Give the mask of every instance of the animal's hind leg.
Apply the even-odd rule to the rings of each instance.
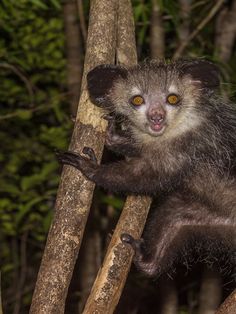
[[[145,230],[143,239],[136,240],[131,236],[127,234],[121,235],[121,240],[126,243],[130,244],[135,250],[134,262],[139,269],[149,276],[153,276],[161,273],[170,267],[177,258],[185,251],[190,249],[190,244],[200,247],[213,256],[216,249],[229,250],[232,252],[232,262],[233,260],[233,255],[236,251],[236,242],[235,244],[236,235],[235,226],[231,225],[227,218],[218,216],[200,203],[194,202],[187,202],[176,196],[174,196],[165,203],[161,208],[157,208],[151,218]]]

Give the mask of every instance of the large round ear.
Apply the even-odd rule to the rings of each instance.
[[[220,83],[220,72],[218,67],[214,64],[208,61],[204,60],[191,60],[193,61],[188,61],[184,62],[181,68],[182,75],[189,75],[191,78],[193,83],[196,83],[201,85],[201,87],[206,88],[213,89],[218,87]]]
[[[89,93],[90,99],[96,104],[101,107],[107,107],[111,105],[108,97],[108,94],[112,87],[115,81],[121,78],[123,78],[123,79],[127,77],[127,70],[124,68],[118,66],[112,65],[99,65],[89,72],[87,76],[87,85]]]

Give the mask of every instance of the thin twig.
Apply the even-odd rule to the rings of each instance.
[[[40,105],[36,107],[24,109],[19,109],[13,112],[0,116],[0,121],[2,120],[6,120],[11,119],[17,117],[21,114],[22,111],[26,111],[32,113],[37,112],[43,110],[47,110],[53,108],[54,106],[52,103],[54,99],[58,97],[58,96],[54,96],[49,102],[51,103],[46,103],[42,105]],[[60,99],[63,99],[67,97],[68,93],[63,93],[59,95],[59,100]]]
[[[0,314],[3,314],[2,299],[2,298],[1,295],[2,297],[1,292],[1,271],[0,274]]]
[[[22,297],[23,288],[25,283],[27,270],[27,260],[26,256],[27,246],[27,242],[28,232],[26,232],[21,236],[20,251],[20,266],[21,264],[20,272],[18,280],[16,298],[16,305],[15,303],[13,314],[19,314],[20,312]]]
[[[77,0],[78,12],[80,24],[81,31],[84,43],[86,43],[87,37],[87,27],[84,15],[83,3],[82,0]]]
[[[180,57],[187,46],[190,42],[205,26],[215,15],[218,11],[221,6],[223,5],[224,1],[225,0],[218,0],[217,2],[212,8],[208,14],[199,24],[195,29],[188,37],[185,41],[182,41],[182,42],[175,52],[173,56],[173,59],[176,59]]]
[[[13,72],[24,82],[29,94],[30,98],[31,106],[34,102],[34,96],[33,87],[31,83],[27,77],[15,66],[11,64],[6,63],[4,62],[5,63],[0,63],[0,67],[11,70]]]
[[[47,313],[54,313],[61,314],[65,312],[65,303],[69,285],[80,247],[92,200],[94,184],[86,179],[82,174],[72,167],[64,167],[60,185],[57,196],[53,220],[49,232],[38,276],[30,310],[30,314]],[[115,0],[92,0],[90,8],[90,18],[82,84],[82,89],[76,121],[69,149],[73,151],[81,152],[85,146],[92,147],[99,161],[101,160],[103,147],[105,139],[106,120],[100,118],[102,113],[101,109],[90,103],[86,86],[86,77],[88,72],[97,65],[103,63],[114,63],[115,57],[115,44],[116,40],[115,31],[116,9],[117,4]]]

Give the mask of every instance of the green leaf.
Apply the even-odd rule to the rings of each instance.
[[[31,119],[32,115],[32,112],[30,110],[26,110],[20,109],[22,110],[17,110],[16,113],[19,118],[24,120],[28,120]]]
[[[30,0],[35,6],[40,8],[45,9],[46,9],[47,11],[48,7],[43,1],[37,0]]]
[[[21,223],[22,219],[29,213],[33,206],[41,202],[44,198],[42,195],[41,197],[37,197],[34,199],[23,205],[21,205],[19,206],[19,210],[14,216],[15,222],[17,226]]]
[[[123,207],[124,203],[125,202],[121,199],[117,197],[106,196],[102,196],[102,199],[101,199],[103,203],[110,205],[118,209],[121,209]]]
[[[55,8],[60,9],[61,9],[61,3],[57,0],[51,0],[51,2],[54,6]]]

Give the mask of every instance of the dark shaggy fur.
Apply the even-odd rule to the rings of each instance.
[[[107,147],[129,157],[125,160],[110,164],[98,165],[92,150],[87,148],[85,152],[89,158],[70,152],[59,155],[61,162],[77,167],[85,176],[104,188],[117,192],[144,194],[155,196],[163,194],[163,200],[150,217],[144,235],[144,240],[136,240],[127,234],[122,234],[122,240],[132,245],[135,250],[135,265],[148,275],[155,275],[168,268],[180,253],[182,248],[194,246],[197,251],[200,246],[203,259],[212,256],[224,256],[223,252],[227,252],[227,258],[234,273],[236,245],[236,180],[235,175],[236,137],[236,106],[221,99],[216,92],[219,82],[218,68],[213,64],[203,60],[194,60],[190,61],[178,61],[167,64],[162,62],[152,62],[129,69],[105,65],[96,67],[88,75],[88,87],[91,99],[96,104],[107,109],[111,113],[107,117],[109,124],[107,136]],[[133,100],[135,96],[141,96],[143,101],[142,105],[135,105]],[[173,104],[169,103],[169,95],[177,97],[177,102]],[[117,121],[121,121],[121,128],[117,131]]]

